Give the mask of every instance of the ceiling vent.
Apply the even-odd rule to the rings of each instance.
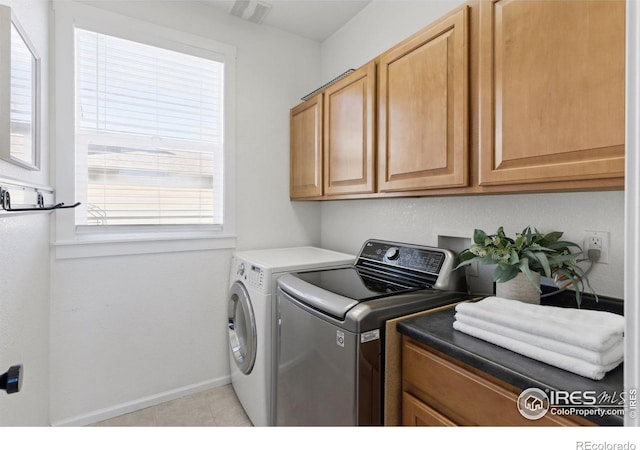
[[[230,14],[241,18],[258,24],[262,22],[264,18],[270,10],[272,6],[269,2],[262,0],[235,0],[229,12]]]

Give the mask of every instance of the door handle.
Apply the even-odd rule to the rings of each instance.
[[[0,375],[0,389],[4,390],[9,394],[15,393],[20,391],[22,383],[23,375],[23,368],[22,364],[18,364],[10,367],[4,374]]]

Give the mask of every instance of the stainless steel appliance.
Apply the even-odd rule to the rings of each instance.
[[[464,297],[464,278],[454,271],[457,256],[449,250],[422,246],[375,240],[366,241],[352,267],[332,270],[319,270],[285,275],[279,279],[277,296],[278,322],[276,425],[288,426],[341,425],[382,425],[384,324],[388,320],[419,311],[457,302]]]

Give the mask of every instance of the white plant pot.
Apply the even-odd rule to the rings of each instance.
[[[516,300],[528,303],[540,304],[540,292],[531,284],[526,276],[521,271],[514,279],[501,283],[496,283],[496,295],[499,297]],[[540,286],[540,274],[534,271],[532,275],[538,286]]]

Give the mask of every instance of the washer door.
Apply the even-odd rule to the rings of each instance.
[[[256,359],[257,341],[255,318],[249,295],[244,285],[237,280],[230,288],[228,312],[229,345],[236,364],[240,371],[245,374],[249,374],[252,370]]]

